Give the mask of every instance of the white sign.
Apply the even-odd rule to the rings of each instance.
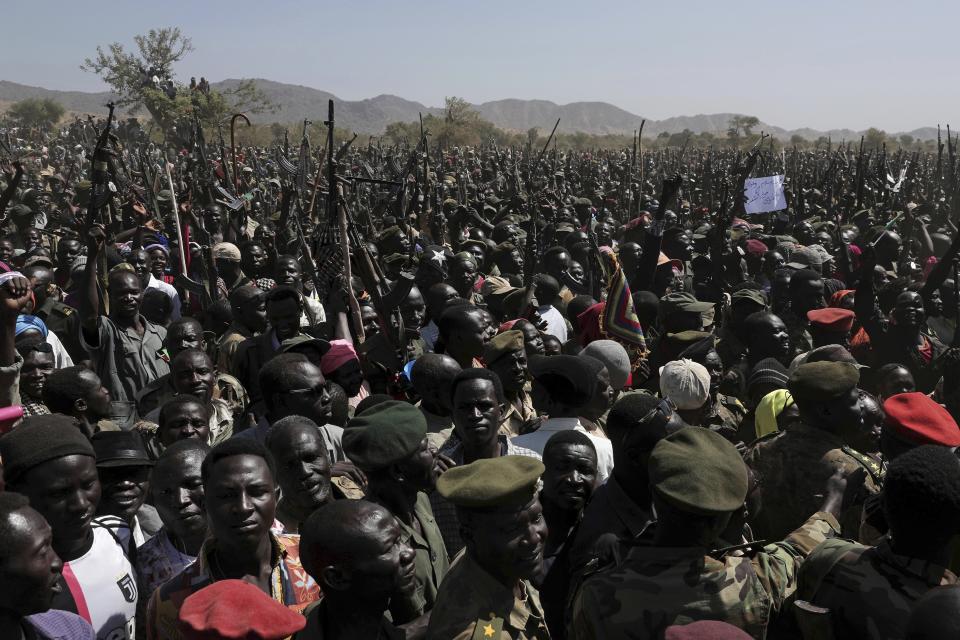
[[[787,207],[783,187],[784,175],[774,175],[766,177],[747,179],[744,184],[745,206],[745,213],[750,214],[762,213],[782,210]]]

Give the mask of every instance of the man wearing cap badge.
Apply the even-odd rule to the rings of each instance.
[[[741,509],[748,492],[748,472],[735,446],[708,429],[686,427],[666,437],[654,447],[649,462],[651,488],[658,521],[640,536],[647,542],[639,544],[617,565],[587,578],[574,599],[569,636],[578,640],[660,639],[668,626],[698,620],[721,620],[745,630],[754,638],[765,638],[772,617],[782,609],[794,591],[797,571],[804,557],[825,540],[839,534],[839,527],[833,514],[840,508],[844,483],[832,481],[824,486],[826,496],[819,509],[781,542],[718,548],[719,540],[735,512]]]
[[[427,632],[427,640],[541,640],[549,638],[537,591],[529,581],[538,578],[543,569],[543,552],[547,531],[537,493],[539,479],[544,470],[543,464],[535,458],[509,455],[490,459],[483,459],[446,471],[437,482],[437,490],[446,499],[456,505],[466,551],[458,557],[440,588]]]

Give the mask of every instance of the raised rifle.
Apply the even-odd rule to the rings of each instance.
[[[90,180],[91,185],[84,224],[85,229],[88,233],[98,221],[100,217],[100,210],[112,196],[108,187],[109,175],[110,152],[108,148],[109,132],[113,121],[115,105],[111,102],[106,105],[109,111],[107,120],[97,139],[93,152],[90,156],[91,166]],[[98,296],[104,313],[108,313],[106,296],[108,271],[105,251],[101,251],[98,260]]]

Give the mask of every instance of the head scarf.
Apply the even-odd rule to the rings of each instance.
[[[22,314],[17,317],[15,332],[15,336],[19,336],[25,332],[31,330],[39,331],[45,339],[48,334],[48,330],[44,322],[39,318],[35,316]]]
[[[755,429],[758,438],[778,431],[777,417],[787,408],[794,403],[791,395],[787,389],[777,389],[764,396],[757,406],[755,413]]]
[[[359,360],[352,342],[344,339],[330,340],[330,348],[321,360],[321,370],[324,375],[328,375],[345,364],[352,360]]]

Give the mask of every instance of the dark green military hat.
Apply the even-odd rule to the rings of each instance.
[[[788,389],[795,400],[815,402],[828,401],[844,395],[857,386],[860,376],[859,369],[856,365],[849,362],[823,361],[801,363],[791,375],[788,381]]]
[[[387,256],[383,259],[385,265],[389,266],[395,263],[402,263],[408,260],[408,255],[398,253],[394,253]]]
[[[731,295],[731,306],[746,302],[747,303],[752,303],[762,308],[765,308],[767,304],[765,299],[763,293],[755,289],[746,288],[733,292]]]
[[[713,334],[704,331],[690,330],[687,330],[675,333],[667,333],[666,338],[670,344],[685,348],[700,342],[708,338],[712,338]]]
[[[748,481],[747,468],[735,446],[723,437],[707,429],[696,427],[686,427],[664,438],[653,449],[648,465],[651,487],[659,497],[681,511],[702,515],[713,515],[736,511],[742,506],[748,491]]]
[[[381,231],[380,235],[380,239],[383,240],[396,235],[400,235],[402,232],[399,226],[394,225],[386,228]]]
[[[409,403],[400,401],[388,401],[376,405],[364,411],[350,420],[342,436],[343,451],[349,459],[360,468],[368,470],[383,468],[401,461],[416,452],[420,447],[427,433],[427,423],[421,411]]]
[[[495,336],[484,346],[484,362],[489,366],[505,356],[517,351],[524,350],[525,346],[523,333],[518,330],[509,330]]]
[[[437,481],[437,490],[443,498],[460,507],[472,509],[484,509],[516,506],[521,507],[529,503],[536,493],[538,481],[544,470],[544,466],[537,458],[509,455],[495,458],[481,459],[466,465],[454,467],[443,473]]]
[[[594,205],[590,199],[583,197],[573,198],[572,206],[577,207],[591,207]]]

